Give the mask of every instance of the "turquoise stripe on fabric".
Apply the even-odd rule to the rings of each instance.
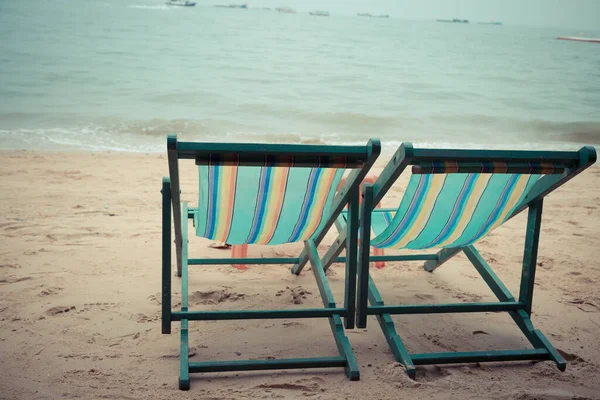
[[[412,175],[410,181],[397,213],[389,227],[379,236],[371,240],[374,247],[388,247],[399,240],[406,232],[419,214],[423,206],[423,201],[431,185],[432,175],[427,174],[425,175]]]
[[[457,242],[460,241],[461,245],[466,245],[471,244],[475,242],[490,232],[489,230],[492,224],[498,221],[498,217],[496,214],[496,206],[491,214],[495,217],[493,218],[490,216],[486,221],[477,231],[474,235],[470,236],[463,235]],[[530,175],[525,189],[517,202],[510,209],[505,215],[501,223],[503,223],[506,218],[510,216],[513,210],[520,204],[522,200],[533,186],[537,182],[542,175]],[[503,203],[502,206],[506,206]]]
[[[294,227],[298,221],[302,207],[304,198],[307,188],[312,169],[304,168],[292,168],[289,174],[286,192],[279,221],[272,238],[270,242],[274,244],[287,243]]]
[[[208,167],[199,167],[199,191],[198,212],[195,213],[194,220],[194,224],[198,236],[204,236],[206,228],[208,215],[208,198],[209,194],[208,175]]]
[[[257,205],[255,208],[255,214],[253,218],[253,222],[250,233],[246,241],[248,243],[254,243],[257,239],[261,229],[266,206],[266,199],[270,189],[272,172],[272,168],[261,168],[257,198]]]
[[[435,239],[423,245],[419,243],[415,243],[415,245],[424,248],[430,248],[435,247],[447,239],[453,233],[462,217],[466,207],[467,203],[473,194],[473,190],[478,179],[482,175],[474,174],[469,174],[464,177],[462,187],[451,213],[449,214],[448,218],[440,232]],[[454,183],[454,186],[458,187],[458,183]]]
[[[307,239],[302,237],[306,227],[317,226],[316,233],[321,229],[330,212],[337,187],[345,170],[336,169],[331,185],[323,185],[329,181],[323,169],[315,168],[290,168],[280,214],[275,226],[273,235],[268,244],[280,244]],[[266,167],[238,167],[235,185],[235,196],[227,244],[252,244],[260,235],[264,216],[269,210],[265,207],[271,187],[271,175],[274,168]],[[219,180],[220,168],[232,168],[221,166],[199,166],[200,177],[198,211],[195,216],[196,235],[211,239],[219,228],[216,218],[216,213],[231,202],[231,197],[227,197],[228,191],[224,192],[221,197],[217,196],[216,185]],[[324,203],[323,211],[316,214],[313,205]]]
[[[438,196],[434,208],[430,214],[426,224],[417,237],[407,244],[406,248],[416,249],[436,247],[433,245],[427,245],[442,236],[447,224],[452,216],[453,212],[459,213],[461,208],[464,207],[469,195],[472,191],[475,182],[475,178],[466,174],[450,174],[445,178],[444,186]]]
[[[317,228],[314,232],[308,239],[313,238],[323,229],[326,222],[327,217],[331,214],[331,208],[333,204],[333,201],[337,193],[337,189],[342,178],[344,173],[344,169],[337,169],[331,186],[328,192],[326,202],[322,212],[320,214],[320,222]]]
[[[471,244],[487,234],[496,226],[501,225],[522,201],[542,175],[500,174],[487,174],[485,179],[478,184],[484,174],[453,173],[446,176],[441,190],[435,199],[434,205],[429,215],[420,216],[422,203],[431,187],[427,183],[427,177],[433,174],[412,175],[397,212],[389,225],[384,221],[385,215],[378,216],[376,211],[372,214],[374,231],[376,236],[371,242],[373,246],[383,248],[396,248],[394,244],[399,242],[417,220],[421,220],[423,225],[417,225],[421,232],[411,232],[412,239],[400,248],[415,249],[427,249],[437,247],[458,247]],[[515,196],[519,195],[518,199],[512,206],[508,203],[517,187],[523,188],[525,182],[523,192],[515,192]],[[478,185],[477,196],[473,190]],[[467,206],[471,211],[465,215]],[[522,179],[526,180],[519,184]],[[411,239],[407,237],[404,241]]]

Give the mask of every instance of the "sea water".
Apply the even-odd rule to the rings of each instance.
[[[600,44],[559,41],[556,36],[578,34],[569,30],[505,25],[452,24],[389,18],[366,18],[332,13],[331,17],[314,17],[305,12],[283,14],[270,10],[214,8],[200,0],[196,7],[169,7],[161,0],[50,0],[38,1],[0,0],[0,149],[164,151],[166,134],[176,133],[181,140],[298,143],[364,143],[368,138],[378,137],[389,152],[406,140],[422,146],[455,147],[576,149],[583,144],[600,144]],[[586,36],[600,36],[600,32],[586,31]]]

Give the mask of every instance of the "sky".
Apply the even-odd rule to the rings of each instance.
[[[233,2],[247,2],[250,7],[271,7],[288,6],[300,11],[309,11],[314,9],[327,10],[332,13],[351,14],[358,12],[367,12],[381,14],[389,14],[393,17],[409,19],[430,20],[438,18],[457,18],[468,19],[472,21],[501,21],[507,24],[515,25],[542,26],[574,29],[578,31],[586,29],[600,31],[600,0],[220,0],[224,3]]]

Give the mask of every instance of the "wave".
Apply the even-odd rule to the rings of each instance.
[[[401,142],[409,141],[418,146],[449,148],[558,149],[574,149],[582,144],[600,145],[600,121],[561,122],[538,120],[523,120],[497,117],[445,115],[423,117],[381,116],[348,112],[336,113],[316,112],[304,113],[295,119],[278,116],[276,124],[263,125],[261,115],[251,120],[238,117],[207,118],[202,120],[186,119],[156,119],[129,121],[106,117],[92,119],[90,123],[69,122],[69,116],[54,116],[49,123],[49,116],[23,112],[0,114],[0,149],[100,150],[147,152],[164,152],[166,136],[175,133],[181,140],[216,142],[300,143],[311,144],[364,144],[371,137],[379,137],[384,145],[384,152],[393,152]],[[27,121],[35,126],[22,127],[23,121]]]

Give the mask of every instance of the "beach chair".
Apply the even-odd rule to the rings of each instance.
[[[162,313],[162,333],[170,334],[172,321],[181,321],[180,367],[179,388],[186,391],[190,386],[189,374],[196,372],[241,371],[306,368],[344,367],[347,377],[352,380],[359,380],[359,371],[348,340],[344,333],[344,326],[349,329],[354,328],[358,248],[357,244],[359,185],[380,153],[380,142],[374,139],[362,146],[293,145],[178,142],[176,136],[169,136],[167,142],[169,170],[169,177],[163,178],[162,193],[163,204]],[[325,308],[261,310],[197,311],[188,309],[188,266],[218,264],[299,264],[304,260],[310,261]],[[279,319],[283,318],[328,318],[339,354],[335,357],[191,362],[188,357],[188,321],[255,319]],[[304,241],[305,246],[300,257],[290,258],[188,258],[188,219],[193,219],[196,235],[231,244],[278,244]],[[317,251],[318,246],[341,212],[347,205],[350,211],[348,222],[348,258],[336,260],[346,263],[344,306],[340,308],[336,305]],[[179,170],[178,163],[180,159],[194,160],[199,167],[199,202],[197,207],[191,208],[180,200]],[[180,312],[171,309],[171,208],[173,215],[177,269],[182,285]],[[350,169],[351,173],[337,193],[338,184],[345,169]]]
[[[406,142],[398,150],[373,185],[364,184],[360,220],[359,273],[357,291],[357,328],[366,327],[367,315],[375,315],[396,360],[403,364],[409,376],[414,378],[416,365],[494,361],[531,360],[553,360],[561,371],[566,368],[565,360],[540,331],[535,328],[530,321],[543,201],[544,197],[594,163],[597,157],[594,147],[584,147],[578,151],[524,151],[419,149]],[[424,270],[431,272],[460,252],[465,254],[499,301],[491,302],[438,304],[386,305],[369,273],[369,246],[391,249],[410,249],[423,251],[434,248],[442,249],[433,254],[390,255],[377,258],[384,261],[425,260]],[[391,318],[392,314],[464,313],[507,311],[533,347],[533,349],[409,354],[397,333]],[[528,213],[519,297],[514,297],[474,247],[474,243],[525,209]],[[412,174],[399,206],[394,209],[377,209],[373,206],[380,201],[399,176],[408,166],[412,166]],[[337,241],[329,252],[339,254],[341,244]],[[323,259],[323,267],[328,268],[328,260]],[[342,230],[340,238],[347,233]]]

